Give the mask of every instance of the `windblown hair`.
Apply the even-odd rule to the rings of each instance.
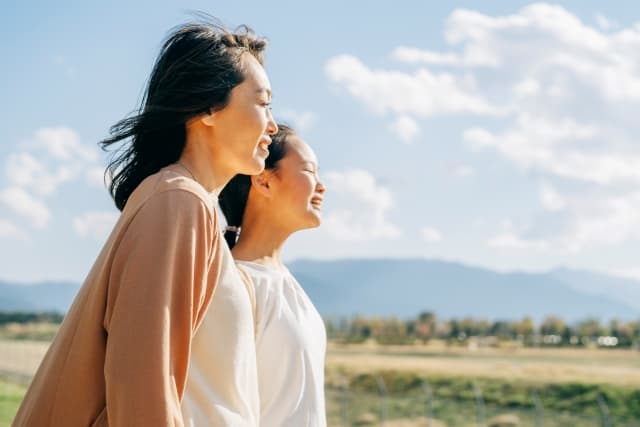
[[[241,60],[243,53],[250,53],[262,64],[267,41],[256,36],[249,27],[241,26],[233,33],[218,24],[205,22],[185,24],[174,29],[166,39],[155,63],[139,109],[110,128],[110,137],[99,143],[106,151],[118,142],[127,141],[115,151],[106,172],[111,177],[110,192],[118,209],[123,210],[131,194],[143,180],[166,166],[178,161],[186,144],[186,121],[203,114],[221,110],[227,105],[232,89],[244,81],[245,76]]]

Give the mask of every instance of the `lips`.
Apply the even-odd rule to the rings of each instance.
[[[319,196],[314,196],[311,200],[310,202],[312,206],[318,209],[321,209],[323,202],[323,198]]]
[[[270,137],[268,136],[263,136],[260,140],[258,144],[258,148],[262,150],[263,152],[267,154],[269,153],[268,148],[272,141]]]

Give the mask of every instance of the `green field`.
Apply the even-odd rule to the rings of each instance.
[[[541,420],[546,427],[603,426],[601,403],[605,405],[611,425],[627,427],[640,425],[640,353],[631,350],[505,348],[449,346],[436,342],[425,346],[382,346],[374,344],[344,345],[330,343],[327,358],[327,394],[330,425],[345,425],[344,420],[355,426],[362,417],[361,425],[366,425],[367,418],[379,422],[384,410],[384,418],[405,426],[426,425],[425,415],[431,414],[433,426],[472,426],[480,418],[488,425],[504,416],[514,422],[493,425],[537,426]],[[425,384],[431,388],[431,412],[427,411],[428,401],[424,388]],[[479,396],[485,405],[478,405]],[[386,422],[387,427],[397,424]]]
[[[640,427],[640,352],[631,350],[499,348],[449,347],[442,343],[434,342],[426,346],[382,346],[373,344],[343,345],[330,343],[328,348],[326,376],[328,421],[330,426],[353,425],[380,425],[380,419],[384,417],[386,427],[414,427],[427,425],[426,415],[430,416],[430,427],[475,426],[478,419],[484,420],[485,426],[537,426],[536,422],[544,421],[546,427],[602,426],[602,420],[599,399],[607,405],[612,426],[627,427]],[[25,389],[24,384],[33,373],[48,346],[47,341],[0,340],[0,427],[9,425]],[[424,384],[431,387],[431,400],[425,393]],[[484,405],[478,406],[478,391]],[[386,392],[381,394],[381,382]]]
[[[0,379],[0,427],[9,426],[14,416],[18,406],[26,390],[26,387]]]

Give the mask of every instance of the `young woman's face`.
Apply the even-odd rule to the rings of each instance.
[[[317,227],[321,222],[321,212],[325,187],[320,181],[318,175],[318,165],[316,156],[309,146],[296,135],[287,137],[285,155],[277,164],[276,169],[268,172],[274,174],[270,181],[273,206],[277,207],[277,214],[278,220],[294,231],[307,228]]]
[[[270,136],[277,132],[277,126],[271,114],[270,108],[271,96],[271,86],[265,71],[258,61],[251,54],[245,53],[241,60],[244,71],[245,79],[242,83],[233,88],[226,106],[212,115],[213,131],[219,144],[219,155],[224,157],[232,175],[239,174],[253,175],[262,172],[268,152],[267,148],[271,141]]]

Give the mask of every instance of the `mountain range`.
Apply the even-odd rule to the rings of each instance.
[[[323,316],[396,316],[400,318],[411,318],[424,311],[434,311],[439,318],[468,317],[495,319],[518,319],[529,315],[538,321],[548,315],[555,315],[571,322],[591,317],[603,320],[614,318],[625,319],[640,319],[640,281],[587,271],[560,268],[545,272],[499,272],[452,262],[423,259],[346,259],[328,261],[300,260],[290,263],[288,267],[304,288]],[[51,282],[20,284],[0,281],[0,311],[51,311],[66,312],[79,288],[79,283]]]

